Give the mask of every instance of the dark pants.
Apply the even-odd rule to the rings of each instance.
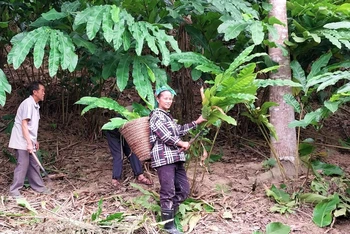
[[[121,135],[117,129],[113,130],[107,131],[104,131],[104,132],[107,138],[109,147],[110,150],[113,158],[113,174],[112,178],[115,179],[120,180],[122,176],[123,162],[123,157],[125,154],[128,158],[135,176],[137,176],[141,174],[143,174],[142,165],[140,161],[137,156],[133,153],[131,151],[130,147]]]
[[[190,188],[188,180],[184,166],[184,162],[175,162],[177,163],[162,166],[156,168],[161,188],[160,189],[160,204],[162,209],[177,209],[181,202],[182,202],[188,197]]]

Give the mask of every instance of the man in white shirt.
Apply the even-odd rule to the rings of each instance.
[[[20,190],[23,186],[25,178],[27,177],[31,188],[37,192],[42,193],[49,193],[49,190],[45,186],[42,178],[40,174],[40,168],[33,156],[32,153],[39,149],[39,143],[37,139],[40,116],[39,110],[40,108],[38,102],[44,100],[45,92],[45,86],[40,82],[31,82],[29,86],[29,91],[31,95],[21,103],[17,111],[17,112],[9,143],[9,148],[14,148],[17,160],[17,164],[14,173],[13,182],[10,187],[10,196],[17,197],[15,198],[21,197]]]

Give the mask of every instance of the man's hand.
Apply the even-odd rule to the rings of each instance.
[[[39,150],[39,144],[38,140],[35,144],[35,149],[38,150]]]
[[[28,142],[27,143],[27,150],[30,154],[33,153],[33,148],[34,150],[32,142],[30,141]]]

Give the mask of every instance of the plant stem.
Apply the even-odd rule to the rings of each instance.
[[[219,131],[221,127],[221,123],[219,127],[218,126],[212,143],[208,156],[208,159],[210,159],[210,156],[213,150],[215,142],[217,138]],[[202,173],[202,177],[200,182],[202,183],[203,182],[206,171],[205,169]]]

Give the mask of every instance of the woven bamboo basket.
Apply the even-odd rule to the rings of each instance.
[[[130,148],[137,156],[140,160],[140,161],[144,161],[150,159],[150,153],[151,149],[149,139],[150,141],[150,136],[149,117],[142,117],[128,122],[118,129],[123,136],[127,142],[130,147]]]

